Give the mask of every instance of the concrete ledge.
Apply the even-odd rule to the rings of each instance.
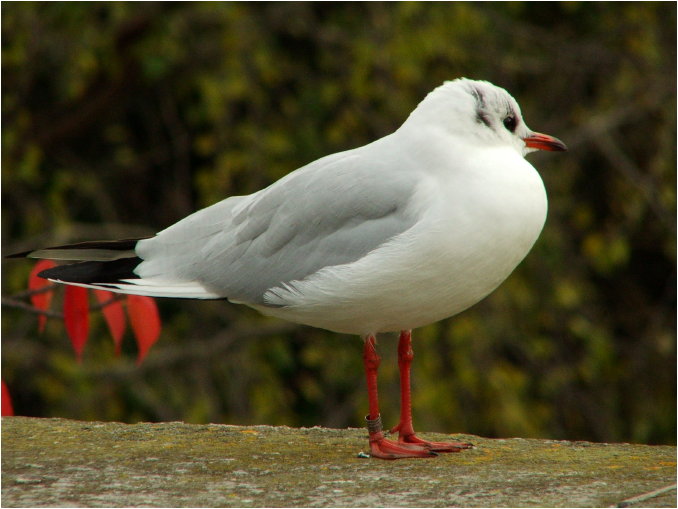
[[[2,418],[2,507],[79,506],[196,506],[283,507],[292,506],[377,507],[381,506],[476,507],[504,506],[591,507],[629,506],[676,507],[676,490],[669,487],[676,480],[676,448],[672,446],[653,446],[523,439],[486,439],[465,434],[453,437],[476,444],[475,449],[426,459],[389,461],[358,458],[358,452],[367,450],[366,431],[358,429],[293,428],[264,426],[194,425],[179,423],[155,423],[125,424],[17,417]],[[438,434],[424,435],[442,441],[451,437]]]

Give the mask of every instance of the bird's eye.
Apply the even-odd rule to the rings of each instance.
[[[515,117],[511,116],[507,116],[503,121],[503,124],[506,129],[512,133],[515,131],[517,124]]]

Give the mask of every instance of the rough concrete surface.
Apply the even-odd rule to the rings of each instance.
[[[637,507],[675,507],[676,451],[675,447],[520,439],[488,439],[467,435],[455,435],[453,439],[473,442],[476,448],[433,458],[389,461],[358,457],[359,451],[367,451],[366,431],[358,429],[294,428],[265,426],[197,425],[173,422],[128,424],[14,417],[2,419],[2,507],[80,506],[197,506],[280,507],[299,506],[322,507],[453,507],[610,507],[619,504]],[[452,439],[442,434],[424,434],[436,440]]]

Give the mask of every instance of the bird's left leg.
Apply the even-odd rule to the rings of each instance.
[[[396,442],[387,439],[381,427],[381,419],[379,411],[377,388],[377,373],[380,362],[380,358],[377,354],[375,347],[375,339],[374,335],[368,335],[365,339],[363,356],[367,382],[369,405],[369,413],[366,417],[368,427],[371,456],[384,459],[393,459],[419,457],[434,457],[436,453],[421,445]]]
[[[390,430],[390,433],[399,432],[399,442],[407,444],[416,444],[425,447],[434,452],[457,452],[472,447],[472,444],[460,442],[435,442],[423,440],[417,437],[413,429],[411,405],[410,376],[410,368],[414,355],[411,343],[411,331],[405,330],[400,333],[398,348],[398,361],[400,373],[401,403],[401,408],[400,423]]]

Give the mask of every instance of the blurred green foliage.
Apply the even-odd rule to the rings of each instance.
[[[488,80],[508,89],[519,101],[530,127],[562,138],[571,149],[565,154],[536,154],[530,158],[541,172],[550,196],[550,212],[544,232],[530,256],[492,296],[463,314],[415,332],[414,410],[417,429],[509,436],[659,443],[676,443],[675,295],[676,119],[676,3],[379,3],[2,3],[2,238],[4,254],[51,243],[151,234],[199,208],[231,195],[252,193],[300,166],[326,154],[362,145],[395,130],[425,94],[445,80],[463,76]],[[35,315],[6,306],[2,316],[2,371],[19,414],[122,421],[173,420],[300,425],[360,426],[366,408],[360,339],[266,319],[246,308],[225,303],[160,300],[165,330],[142,367],[134,367],[135,348],[129,334],[122,357],[116,359],[101,316],[95,318],[83,365],[77,365],[60,321],[50,319],[46,332],[38,336]],[[394,424],[399,411],[395,338],[384,336],[379,347],[383,358],[380,382],[384,419]],[[3,260],[3,295],[24,290],[30,263]]]

